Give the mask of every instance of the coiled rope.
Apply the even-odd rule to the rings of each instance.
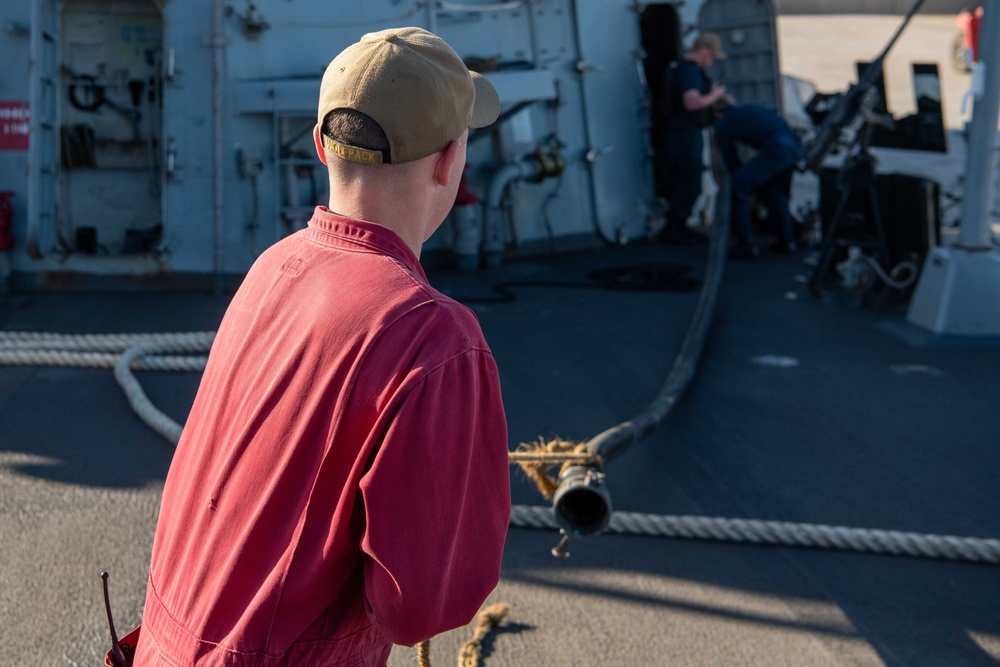
[[[23,332],[0,332],[0,365],[40,365],[91,368],[113,368],[115,377],[124,392],[129,403],[140,419],[156,432],[174,445],[179,441],[182,427],[154,406],[131,371],[141,370],[201,372],[205,367],[207,356],[192,353],[208,353],[215,336],[214,332],[168,333],[158,334],[90,334],[76,335]]]

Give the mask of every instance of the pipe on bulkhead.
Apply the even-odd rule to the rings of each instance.
[[[996,142],[998,117],[1000,117],[1000,75],[1000,43],[996,42],[1000,34],[1000,0],[988,0],[983,3],[984,10],[980,33],[987,38],[980,41],[979,61],[973,66],[982,71],[984,86],[974,95],[973,114],[969,126],[969,137],[962,209],[957,246],[974,251],[990,251],[993,247],[992,236],[989,221],[990,197],[993,192],[992,184],[996,168],[994,154]]]
[[[507,187],[513,182],[523,180],[537,183],[547,178],[560,175],[565,168],[565,161],[559,153],[562,143],[552,136],[548,152],[540,144],[534,152],[517,163],[509,163],[496,170],[491,178],[484,206],[484,236],[482,244],[485,262],[488,267],[499,266],[505,243],[503,228],[502,200]],[[512,229],[515,245],[521,244],[517,229],[515,225]]]
[[[484,216],[482,249],[485,263],[487,267],[499,266],[505,245],[503,222],[502,199],[507,187],[513,182],[520,180],[532,180],[540,177],[540,165],[532,157],[515,163],[509,163],[502,166],[492,175],[484,204]],[[515,231],[515,243],[519,242]]]

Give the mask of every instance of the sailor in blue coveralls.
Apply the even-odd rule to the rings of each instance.
[[[687,221],[701,192],[702,174],[704,169],[703,150],[703,129],[714,122],[713,105],[726,95],[726,86],[712,82],[706,71],[715,61],[726,58],[719,37],[713,33],[701,33],[683,59],[669,63],[665,75],[664,95],[665,99],[664,179],[663,191],[668,203],[665,226],[658,236],[659,242],[687,245],[703,241],[705,237],[687,228]]]
[[[789,210],[789,194],[792,176],[796,163],[803,157],[803,147],[797,134],[779,114],[768,108],[753,104],[737,105],[722,105],[714,130],[716,145],[731,175],[732,208],[731,213],[731,232],[734,240],[729,255],[735,259],[748,259],[756,256],[757,250],[753,242],[750,218],[750,200],[755,193],[767,209],[777,239],[771,247],[771,251],[780,254],[789,254],[795,249],[791,216]],[[736,146],[741,143],[755,149],[755,155],[742,163]]]

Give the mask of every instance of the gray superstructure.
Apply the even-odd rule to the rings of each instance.
[[[502,96],[504,117],[495,128],[473,137],[469,152],[468,186],[478,199],[474,222],[480,229],[486,262],[504,255],[625,243],[647,236],[660,215],[654,187],[655,103],[646,80],[656,86],[659,69],[702,29],[719,31],[731,56],[716,73],[740,99],[778,107],[780,92],[773,4],[732,0],[638,4],[630,0],[515,0],[506,2],[389,0],[345,3],[316,0],[168,0],[6,0],[0,45],[7,64],[0,76],[0,113],[21,114],[15,137],[0,137],[0,189],[13,192],[15,247],[4,258],[11,282],[22,288],[110,284],[123,277],[142,285],[195,286],[242,274],[265,247],[304,225],[313,206],[325,202],[326,178],[312,148],[311,135],[319,78],[332,56],[363,33],[393,26],[418,25],[443,35],[465,59],[488,74]],[[428,256],[448,255],[458,235],[450,218],[427,246]]]

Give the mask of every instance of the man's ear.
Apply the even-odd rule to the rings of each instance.
[[[327,165],[326,151],[322,141],[319,124],[317,124],[314,128],[313,134],[316,151],[321,162],[325,165]]]
[[[461,144],[459,140],[454,140],[444,149],[437,154],[434,171],[434,176],[437,183],[445,188],[448,185],[452,177],[452,169],[458,154]]]

